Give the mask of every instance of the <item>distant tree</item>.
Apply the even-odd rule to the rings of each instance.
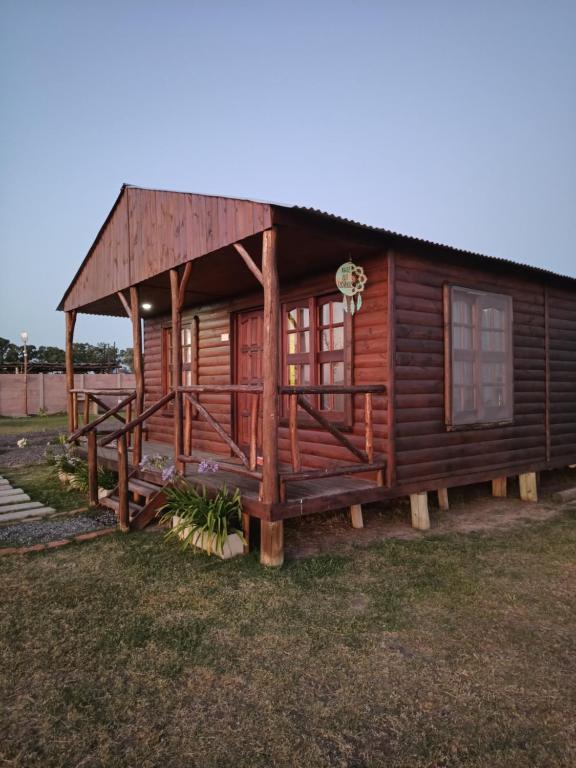
[[[35,362],[41,363],[56,364],[60,365],[65,363],[65,354],[64,350],[54,346],[39,346],[36,351]]]
[[[131,371],[133,362],[132,349],[121,350],[113,343],[100,342],[94,345],[86,342],[76,342],[73,346],[73,355],[75,364],[109,364],[115,367],[122,366]],[[54,365],[63,365],[65,361],[65,350],[55,346],[41,346],[27,345],[28,363],[42,363]],[[17,365],[23,363],[24,353],[24,347],[10,342],[7,338],[0,337],[0,363],[13,364]]]
[[[124,368],[131,372],[133,371],[133,348],[129,347],[124,350],[120,350],[119,355],[122,364]]]
[[[0,363],[19,363],[23,358],[23,349],[14,344],[7,339],[3,338],[0,338]]]

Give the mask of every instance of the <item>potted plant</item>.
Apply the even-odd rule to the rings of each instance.
[[[245,540],[242,533],[241,518],[242,510],[240,490],[236,489],[233,493],[229,493],[225,485],[219,489],[215,496],[210,497],[205,485],[199,490],[181,480],[164,491],[167,501],[161,510],[163,514],[160,522],[171,526],[166,534],[166,538],[177,538],[182,544],[183,550],[192,547],[201,549],[210,555],[215,554],[224,560],[244,553]]]

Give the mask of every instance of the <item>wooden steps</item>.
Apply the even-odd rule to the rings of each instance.
[[[130,528],[138,530],[147,526],[156,516],[160,507],[165,503],[165,497],[163,491],[163,486],[142,479],[136,476],[131,476],[128,481],[128,491],[134,497],[129,500],[129,514]],[[113,509],[117,514],[120,502],[117,488],[113,494],[100,500],[101,505]],[[143,503],[140,503],[139,499],[143,499]]]
[[[32,501],[28,495],[20,488],[12,488],[8,480],[4,478],[0,477],[0,524],[18,521],[50,515],[55,513],[55,509],[46,506],[40,502]]]

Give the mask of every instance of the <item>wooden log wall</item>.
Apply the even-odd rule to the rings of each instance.
[[[386,255],[361,260],[368,277],[362,309],[353,319],[353,336],[354,374],[352,384],[385,384],[387,376],[387,272]],[[184,310],[183,322],[195,315],[198,319],[199,357],[198,364],[198,384],[230,384],[233,380],[234,313],[263,305],[262,291],[255,291],[252,295],[230,302]],[[298,428],[303,467],[324,468],[338,461],[349,463],[352,455],[316,424]],[[151,404],[162,395],[162,329],[170,324],[168,316],[145,320],[144,336],[146,389],[146,405]],[[332,271],[302,281],[292,286],[281,286],[281,301],[287,301],[336,292]],[[192,429],[192,449],[229,455],[228,449],[206,422],[195,418]],[[385,396],[375,395],[373,401],[374,450],[377,455],[387,452],[387,412]],[[201,394],[200,400],[226,429],[230,431],[232,418],[230,394]],[[168,407],[149,420],[149,439],[169,443],[172,439],[172,408]],[[364,449],[364,396],[354,396],[353,427],[347,434],[360,451]],[[288,425],[288,403],[279,432],[280,462],[290,464],[290,439]],[[230,340],[223,340],[227,333]]]
[[[452,256],[444,260],[402,253],[396,256],[395,280],[396,392],[396,462],[397,486],[426,486],[445,476],[456,484],[479,473],[516,474],[523,467],[544,466],[547,460],[546,393],[549,386],[552,458],[559,464],[576,460],[576,396],[573,383],[576,372],[576,296],[566,291],[552,291],[549,298],[550,376],[547,384],[546,361],[546,290],[543,283],[532,277],[522,278],[517,271],[489,270],[460,264]],[[445,281],[480,290],[506,293],[514,298],[514,424],[482,429],[445,430],[444,389],[443,285]]]
[[[549,366],[550,428],[550,458],[553,463],[576,463],[576,292],[570,292],[557,287],[550,287],[548,291]]]

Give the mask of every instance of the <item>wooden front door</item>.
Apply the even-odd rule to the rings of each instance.
[[[237,384],[262,384],[263,342],[263,310],[254,310],[238,314],[236,319],[235,350],[236,369],[235,376]],[[255,395],[240,393],[236,394],[236,440],[240,446],[245,447],[249,445],[250,439],[250,421],[251,403]],[[259,422],[259,436],[261,433],[261,426]]]

